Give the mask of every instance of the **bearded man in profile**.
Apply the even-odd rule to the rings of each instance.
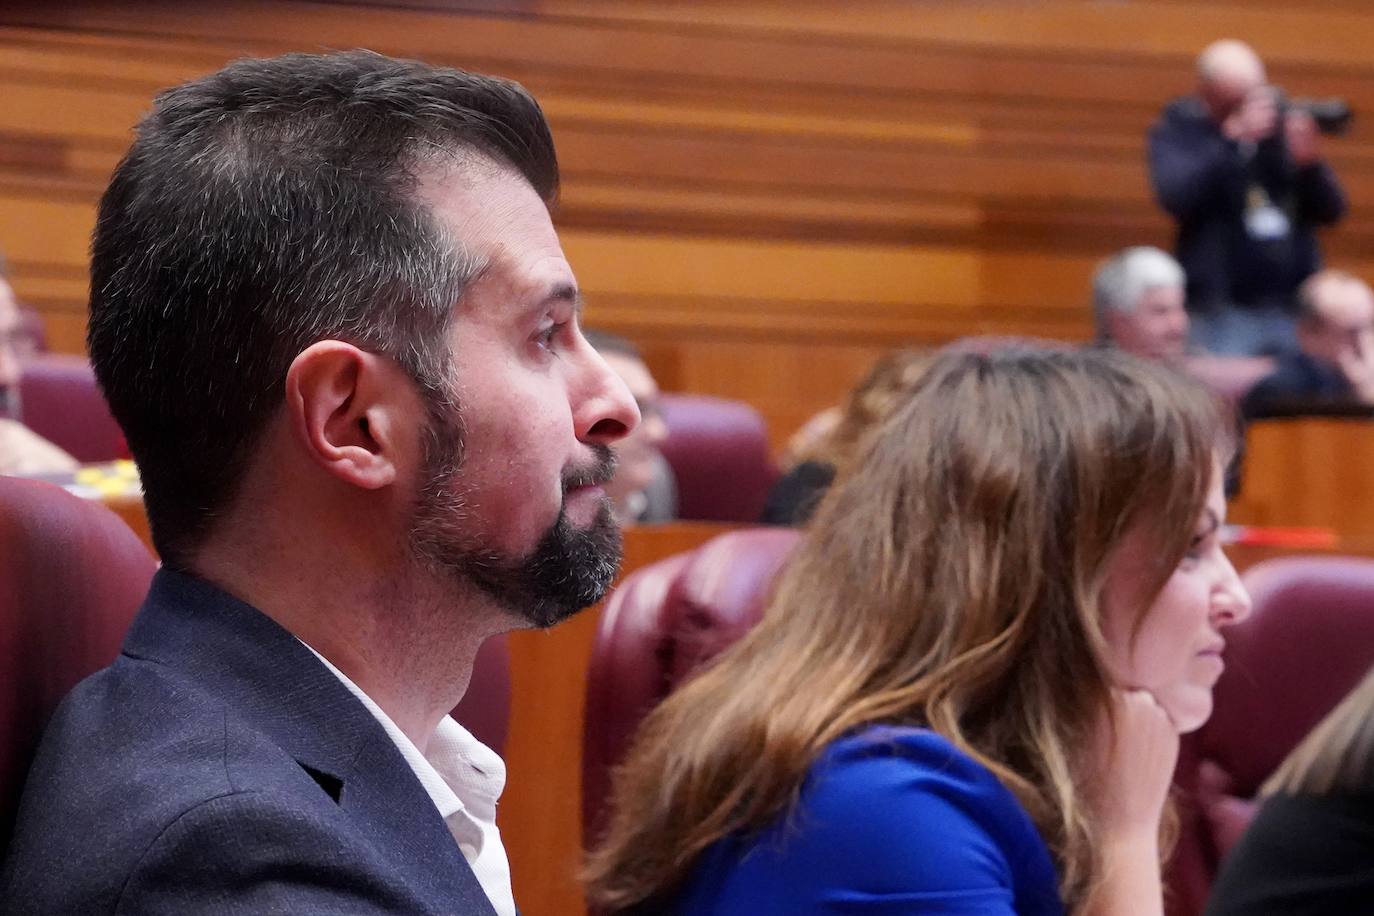
[[[548,216],[559,179],[552,140],[539,106],[518,84],[357,52],[244,61],[161,94],[102,199],[93,248],[89,347],[98,377],[140,467],[153,537],[164,563],[114,665],[81,683],[58,710],[32,768],[0,890],[0,909],[16,913],[515,913],[507,862],[493,818],[505,767],[447,715],[465,691],[478,645],[491,635],[522,626],[547,626],[604,595],[619,561],[619,537],[600,485],[611,476],[610,446],[639,422],[631,395],[580,334],[578,286]]]

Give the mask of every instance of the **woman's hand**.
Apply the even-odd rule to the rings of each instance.
[[[1152,842],[1157,838],[1162,814],[1172,780],[1179,750],[1178,731],[1166,712],[1148,691],[1137,689],[1113,689],[1111,717],[1103,716],[1096,733],[1093,758],[1091,800],[1104,841],[1137,841],[1148,837]]]
[[[1095,736],[1089,776],[1089,800],[1097,819],[1103,864],[1103,879],[1084,911],[1091,916],[1138,916],[1163,913],[1158,837],[1162,814],[1172,780],[1179,749],[1178,730],[1151,693],[1137,689],[1113,689],[1110,718],[1104,713]]]

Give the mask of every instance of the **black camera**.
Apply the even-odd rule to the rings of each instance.
[[[1318,99],[1296,98],[1285,101],[1281,94],[1279,100],[1279,109],[1281,113],[1287,110],[1295,110],[1304,112],[1313,118],[1319,132],[1325,135],[1343,135],[1349,130],[1353,117],[1353,111],[1346,100],[1339,98]]]

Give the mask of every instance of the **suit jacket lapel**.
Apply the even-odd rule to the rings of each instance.
[[[375,718],[303,644],[271,618],[198,578],[163,568],[155,576],[150,592],[124,641],[124,654],[168,664],[224,699],[227,706],[274,741],[323,784],[336,781],[340,806],[378,847],[390,851],[393,864],[412,883],[463,913],[495,913],[439,813],[395,745]]]
[[[490,904],[435,806],[406,764],[395,746],[383,733],[383,740],[371,742],[363,748],[356,761],[356,773],[393,774],[390,778],[354,778],[345,782],[340,802],[345,811],[355,818],[360,828],[373,834],[379,846],[400,851],[404,854],[395,864],[408,875],[407,881],[443,899],[463,900],[467,906],[459,912],[493,913]],[[398,761],[407,778],[394,778],[395,765]],[[418,809],[425,813],[422,817],[415,816]]]

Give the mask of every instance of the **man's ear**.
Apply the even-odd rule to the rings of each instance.
[[[415,394],[402,382],[404,376],[390,360],[335,339],[316,342],[298,354],[287,371],[285,406],[295,441],[318,466],[339,479],[364,489],[380,489],[396,481],[403,400]]]

